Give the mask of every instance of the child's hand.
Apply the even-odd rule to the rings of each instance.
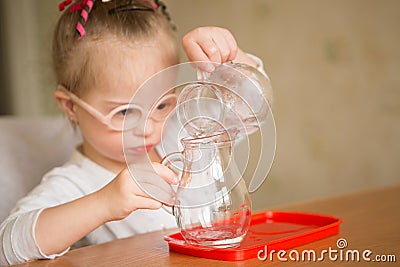
[[[183,37],[182,42],[183,47],[190,61],[208,61],[216,63],[223,63],[235,59],[238,52],[238,47],[234,37],[227,29],[216,27],[199,27],[189,32]],[[206,64],[204,70],[210,72],[215,68],[210,64]]]
[[[182,45],[190,61],[205,61],[220,64],[230,61],[232,61],[249,64],[256,67],[256,63],[243,52],[239,48],[234,37],[229,30],[217,27],[200,27],[191,31],[184,36],[182,40]],[[207,72],[212,72],[215,68],[213,64],[199,64],[199,68]]]
[[[159,209],[162,204],[149,196],[144,192],[141,189],[132,178],[128,169],[124,169],[108,184],[99,191],[97,192],[102,201],[100,201],[104,206],[106,221],[119,220],[125,218],[134,211],[138,209]],[[157,174],[163,178],[167,182],[171,184],[177,184],[178,180],[176,174],[167,167],[158,163],[153,163],[153,167]]]

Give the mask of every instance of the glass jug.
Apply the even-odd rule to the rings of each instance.
[[[177,111],[178,118],[188,133],[192,136],[205,136],[211,134],[217,130],[236,128],[239,136],[249,135],[257,131],[267,120],[267,116],[270,112],[270,104],[268,101],[272,99],[272,88],[269,78],[254,67],[245,64],[229,62],[217,66],[213,72],[209,73],[198,71],[198,81],[189,84],[181,90],[178,100]]]
[[[167,166],[180,171],[180,182],[176,192],[174,205],[172,211],[182,235],[186,242],[190,244],[222,248],[238,246],[248,231],[251,217],[251,201],[244,181],[232,157],[232,147],[238,132],[234,130],[224,130],[213,135],[199,138],[187,137],[182,139],[183,151],[169,154],[163,159],[162,163]],[[178,162],[184,165],[179,169]]]

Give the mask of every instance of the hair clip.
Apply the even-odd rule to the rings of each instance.
[[[123,12],[134,11],[147,11],[154,12],[154,9],[152,8],[150,8],[138,6],[132,5],[134,6],[126,5],[122,5],[115,8],[110,9],[108,12],[110,15]]]

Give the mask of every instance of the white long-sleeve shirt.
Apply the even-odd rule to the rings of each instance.
[[[84,156],[76,150],[73,154],[71,160],[61,167],[56,168],[45,175],[40,184],[25,197],[20,200],[12,211],[10,216],[1,224],[0,231],[0,235],[2,242],[0,242],[0,265],[14,264],[28,260],[37,259],[51,259],[64,254],[69,250],[69,248],[60,254],[47,255],[42,252],[37,244],[34,231],[39,214],[46,208],[59,205],[87,195],[98,190],[111,181],[117,175],[100,166]],[[125,219],[106,223],[95,230],[78,242],[77,246],[101,243],[142,233],[169,228],[177,227],[174,217],[163,210],[163,208],[158,210],[137,210]]]

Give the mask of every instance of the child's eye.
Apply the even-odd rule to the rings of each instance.
[[[123,110],[122,110],[117,113],[116,115],[123,117],[126,116],[132,115],[134,112],[132,108],[128,108]]]
[[[164,99],[164,101],[160,102],[153,111],[152,116],[153,119],[158,120],[162,120],[167,117],[172,110],[173,110],[176,105],[176,98],[171,98],[171,97],[168,99]]]
[[[167,103],[162,103],[158,105],[157,108],[158,110],[162,110],[168,108],[168,106],[171,104]]]

